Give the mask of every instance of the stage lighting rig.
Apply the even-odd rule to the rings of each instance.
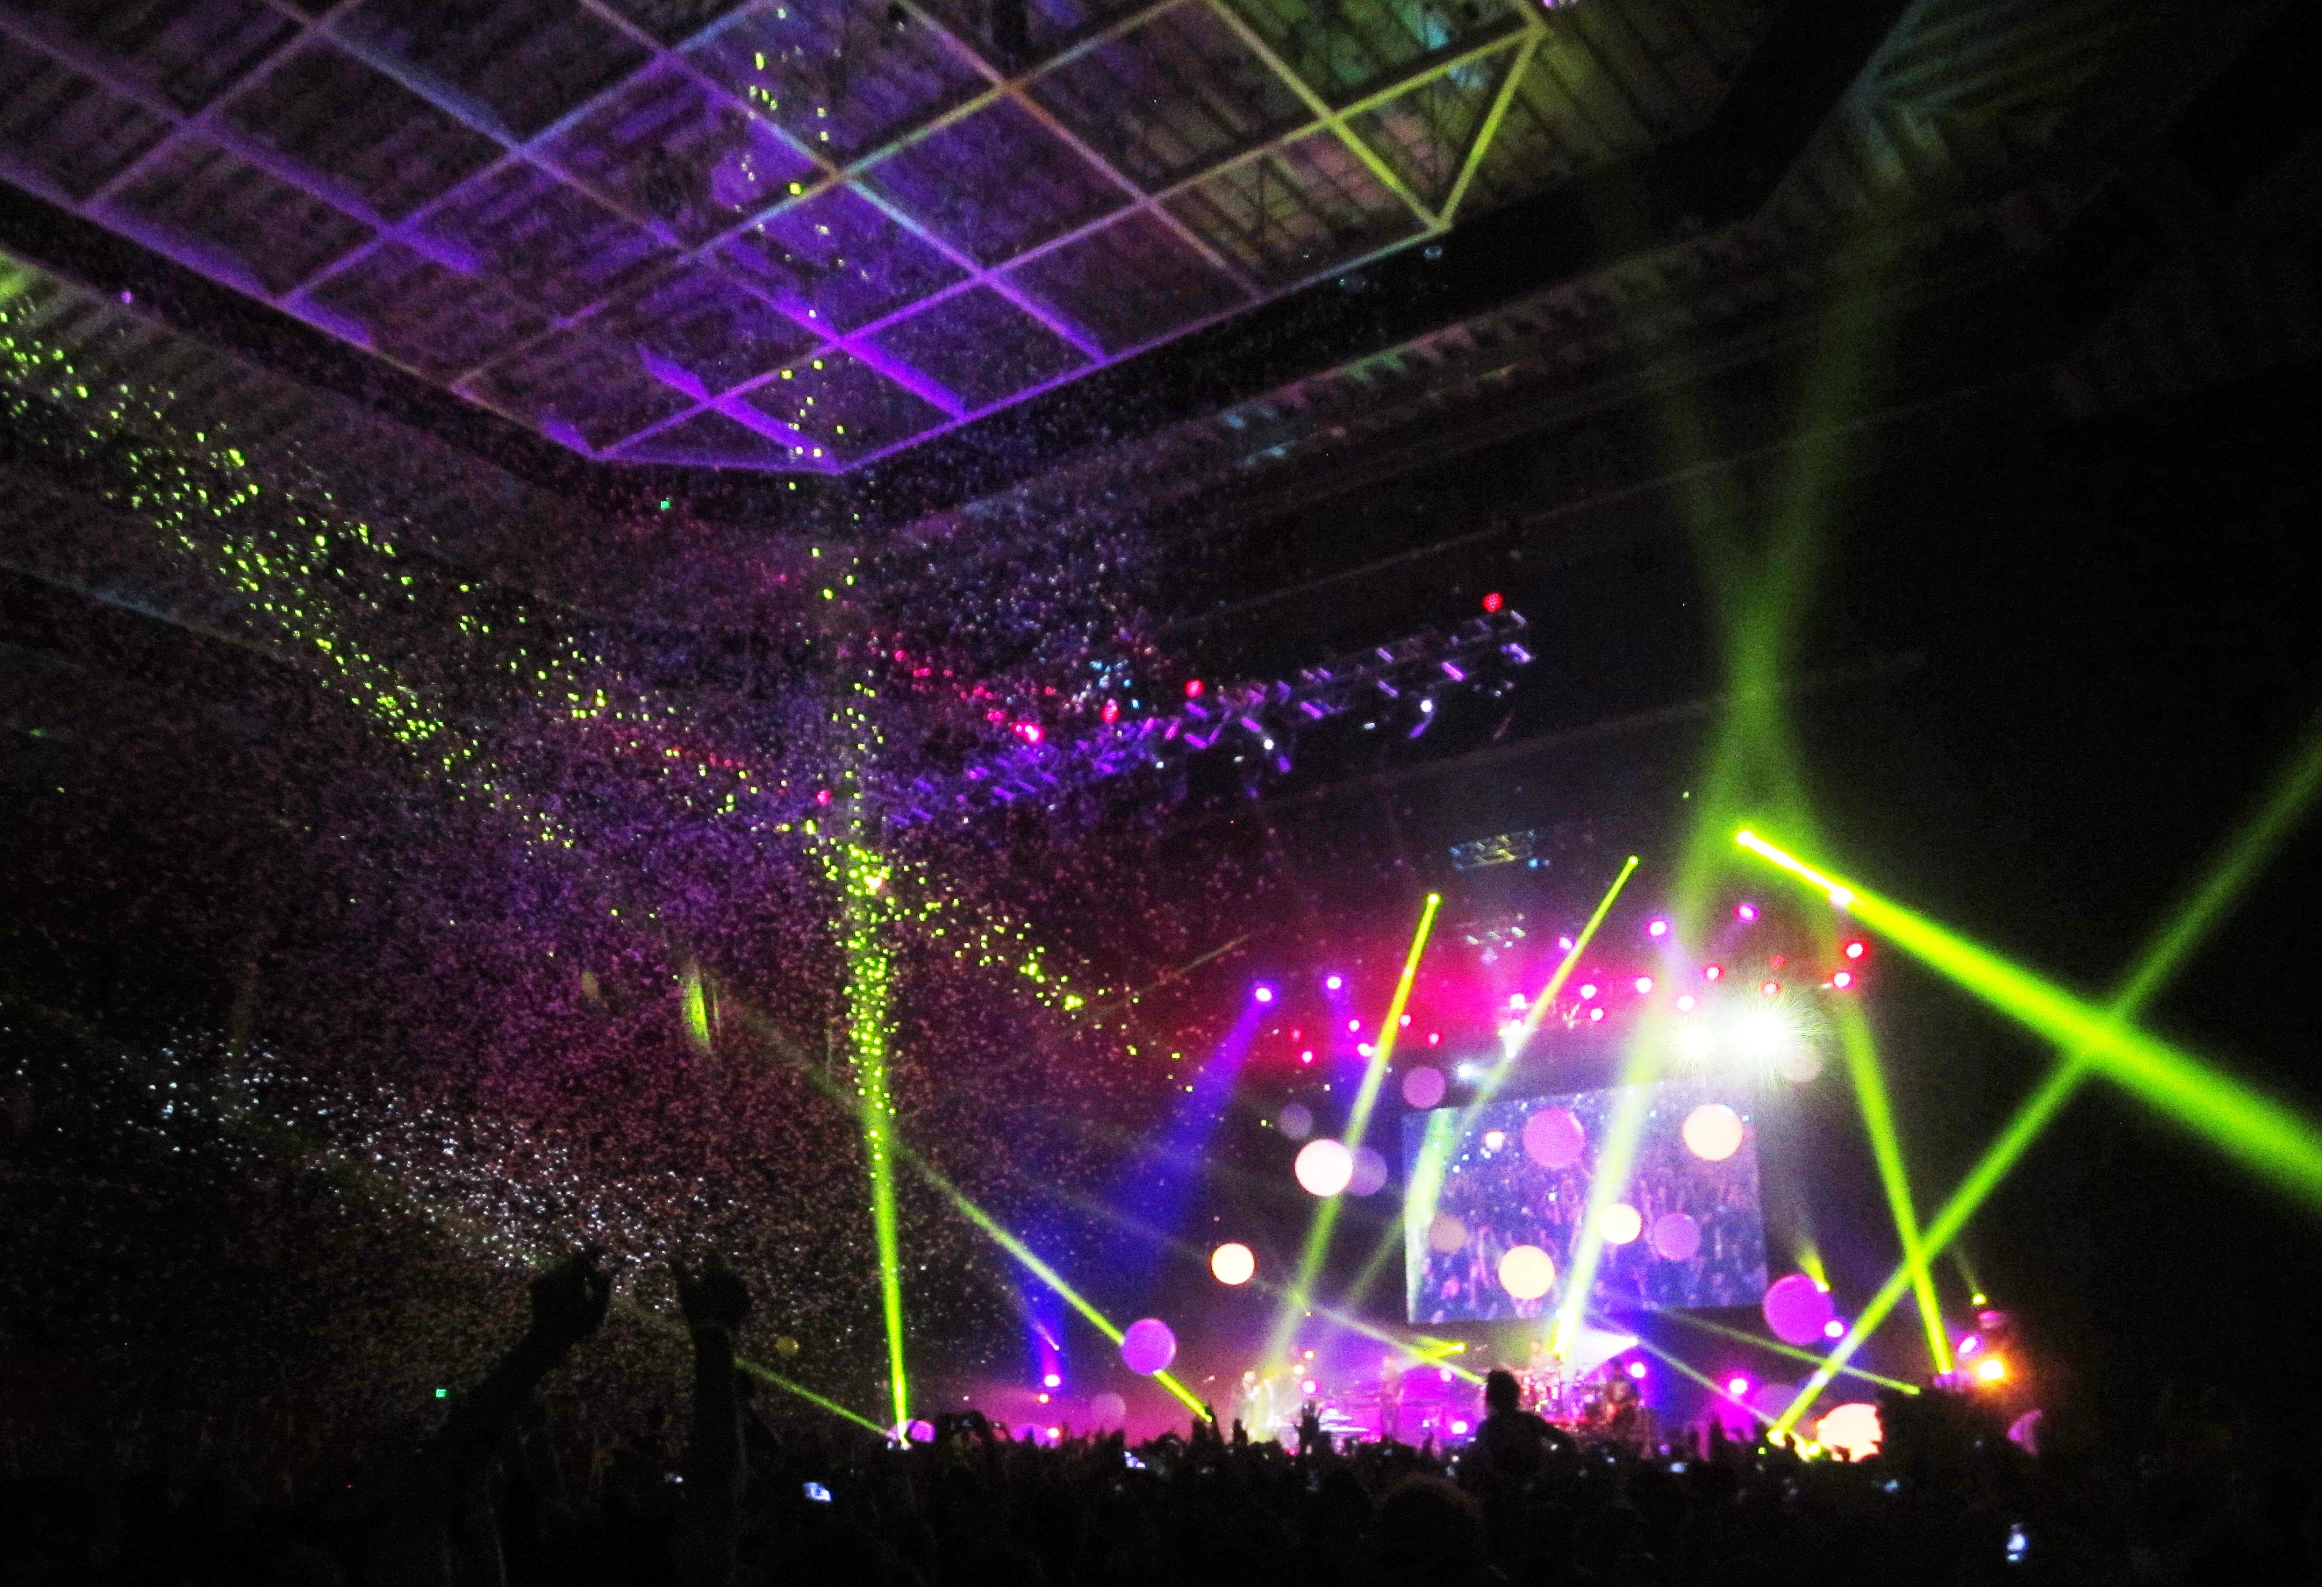
[[[1542,834],[1536,830],[1528,829],[1452,845],[1449,850],[1454,870],[1464,872],[1498,865],[1524,863],[1537,867],[1542,858],[1539,851]]]
[[[955,778],[915,780],[892,795],[888,820],[904,826],[1025,803],[1040,805],[1112,778],[1179,774],[1195,757],[1229,752],[1252,768],[1250,782],[1291,772],[1297,734],[1360,712],[1367,727],[1405,718],[1424,726],[1454,691],[1497,696],[1513,686],[1509,672],[1534,660],[1523,638],[1529,626],[1522,614],[1505,608],[1463,622],[1449,631],[1432,628],[1302,669],[1292,678],[1190,689],[1178,709],[1139,716],[1121,715],[1078,737],[1015,735],[1017,741],[971,763]]]

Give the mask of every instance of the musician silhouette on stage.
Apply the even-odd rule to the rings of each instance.
[[[1379,1413],[1380,1435],[1383,1440],[1399,1441],[1401,1413],[1405,1389],[1403,1364],[1399,1356],[1389,1355],[1383,1358],[1379,1388]]]

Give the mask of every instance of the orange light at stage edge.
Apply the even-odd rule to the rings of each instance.
[[[1997,1356],[1986,1356],[1974,1365],[1974,1376],[1979,1383],[1993,1385],[2005,1382],[2010,1375],[2006,1360]]]

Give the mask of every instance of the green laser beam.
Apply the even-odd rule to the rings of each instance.
[[[1949,1373],[1955,1363],[1935,1292],[1881,1066],[1867,1018],[1857,1000],[1843,996],[1834,1001],[1841,1048],[1873,1152],[1874,1161],[1902,1247],[1903,1263],[1915,1294],[1932,1365],[1937,1373]]]
[[[1359,1149],[1385,1075],[1420,963],[1441,903],[1440,893],[1428,893],[1376,1044],[1352,1106],[1342,1144],[1350,1154]],[[1310,1306],[1315,1282],[1324,1263],[1341,1208],[1341,1196],[1321,1197],[1309,1224],[1292,1282],[1268,1341],[1266,1355],[1270,1359],[1286,1350],[1300,1314]]]
[[[921,1165],[921,1170],[936,1188],[950,1198],[959,1212],[1037,1277],[1117,1347],[1124,1341],[1124,1333],[1029,1247],[952,1186],[949,1181],[931,1168]],[[1150,1374],[1195,1415],[1207,1418],[1210,1408],[1166,1370]]]
[[[1638,1336],[1638,1346],[1698,1385],[1708,1390],[1717,1398],[1735,1406],[1753,1417],[1761,1424],[1769,1424],[1774,1420],[1744,1400],[1730,1393],[1724,1384],[1717,1381],[1654,1341]],[[1608,1328],[1609,1321],[1599,1318]]]
[[[1705,1317],[1683,1311],[1669,1310],[1657,1315],[1745,1344],[1819,1367],[1825,1363],[1825,1357],[1819,1353],[1715,1322]],[[1917,1385],[1863,1369],[1848,1366],[1839,1369],[1841,1374],[1906,1394],[1915,1395],[1921,1392]]]
[[[1125,1334],[1048,1264],[902,1140],[892,1126],[891,1116],[883,1144],[926,1183],[949,1200],[960,1214],[1061,1298],[1117,1347]],[[842,1107],[868,1120],[869,1102],[858,1093],[853,1095],[819,1065],[794,1050],[761,1016],[744,1011],[823,1094]],[[1174,1377],[1163,1371],[1153,1376],[1187,1408],[1206,1417],[1207,1407]],[[908,1422],[908,1416],[899,1419],[898,1426]]]
[[[2169,1042],[2148,1034],[1890,900],[1830,877],[1745,828],[1735,842],[1823,892],[1830,900],[1987,1003],[2066,1048],[2083,1051],[2098,1069],[2149,1104],[2296,1197],[2322,1211],[2322,1130],[2293,1110]]]
[[[1481,1111],[1495,1095],[1575,969],[1639,863],[1639,856],[1629,855],[1527,1011],[1519,1038],[1510,1042],[1469,1101],[1454,1117],[1446,1110],[1430,1115],[1406,1193],[1401,1231],[1389,1226],[1349,1292],[1350,1297],[1361,1297],[1391,1255],[1399,1233],[1406,1256],[1406,1312],[1415,1304],[1424,1258],[1419,1256],[1438,1207],[1442,1183],[1454,1147],[1472,1128]]]
[[[1441,902],[1441,894],[1430,892],[1427,898],[1384,1022],[1349,1115],[1343,1142],[1351,1153],[1361,1146],[1392,1058],[1419,965]]]
[[[2305,818],[2322,786],[2322,721],[2311,726],[2251,820],[2240,829],[2200,883],[2149,943],[2115,995],[2110,1012],[2123,1020],[2136,1017],[2152,996],[2178,971]],[[2084,1081],[2092,1066],[2085,1051],[2069,1051],[2017,1111],[1963,1179],[1926,1231],[1925,1248],[1931,1260],[1965,1226]],[[1900,1269],[1882,1284],[1828,1360],[1831,1368],[1841,1368],[1883,1322],[1901,1292],[1903,1274]],[[1799,1404],[1800,1411],[1830,1380],[1819,1371]]]
[[[735,1365],[752,1376],[775,1385],[833,1415],[855,1424],[883,1437],[888,1435],[888,1429],[750,1359],[736,1356]]]
[[[1207,1268],[1211,1252],[1168,1233],[1096,1197],[1057,1186],[1043,1186],[1043,1190],[1055,1200],[1108,1221],[1129,1234]],[[1338,1327],[1388,1346],[1418,1364],[1447,1367],[1457,1376],[1476,1386],[1483,1382],[1482,1376],[1442,1358],[1447,1352],[1439,1348],[1424,1350],[1350,1311],[1311,1301],[1305,1309]],[[1288,1285],[1274,1282],[1256,1273],[1246,1284],[1262,1295],[1286,1301],[1290,1292]],[[1433,1341],[1435,1346],[1449,1345],[1449,1341]]]
[[[891,1401],[897,1427],[909,1423],[909,1412],[898,1227],[891,1158],[895,1127],[887,1064],[893,963],[881,933],[881,900],[891,875],[888,865],[866,846],[851,841],[844,845],[839,873],[843,891],[843,947],[847,971],[845,990],[850,1056],[855,1077],[870,1188],[883,1321],[886,1335]]]

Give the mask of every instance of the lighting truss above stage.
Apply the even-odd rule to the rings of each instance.
[[[1449,632],[1431,629],[1303,669],[1293,678],[1223,687],[1188,698],[1177,712],[1118,718],[1073,741],[1033,736],[943,782],[919,778],[895,796],[899,819],[908,824],[1018,803],[1041,804],[1109,779],[1180,771],[1197,756],[1229,753],[1245,766],[1249,783],[1291,772],[1298,735],[1334,721],[1359,717],[1363,729],[1417,738],[1437,721],[1438,702],[1456,693],[1498,694],[1513,686],[1509,672],[1534,660],[1522,638],[1529,626],[1522,614],[1505,608],[1464,622]]]

